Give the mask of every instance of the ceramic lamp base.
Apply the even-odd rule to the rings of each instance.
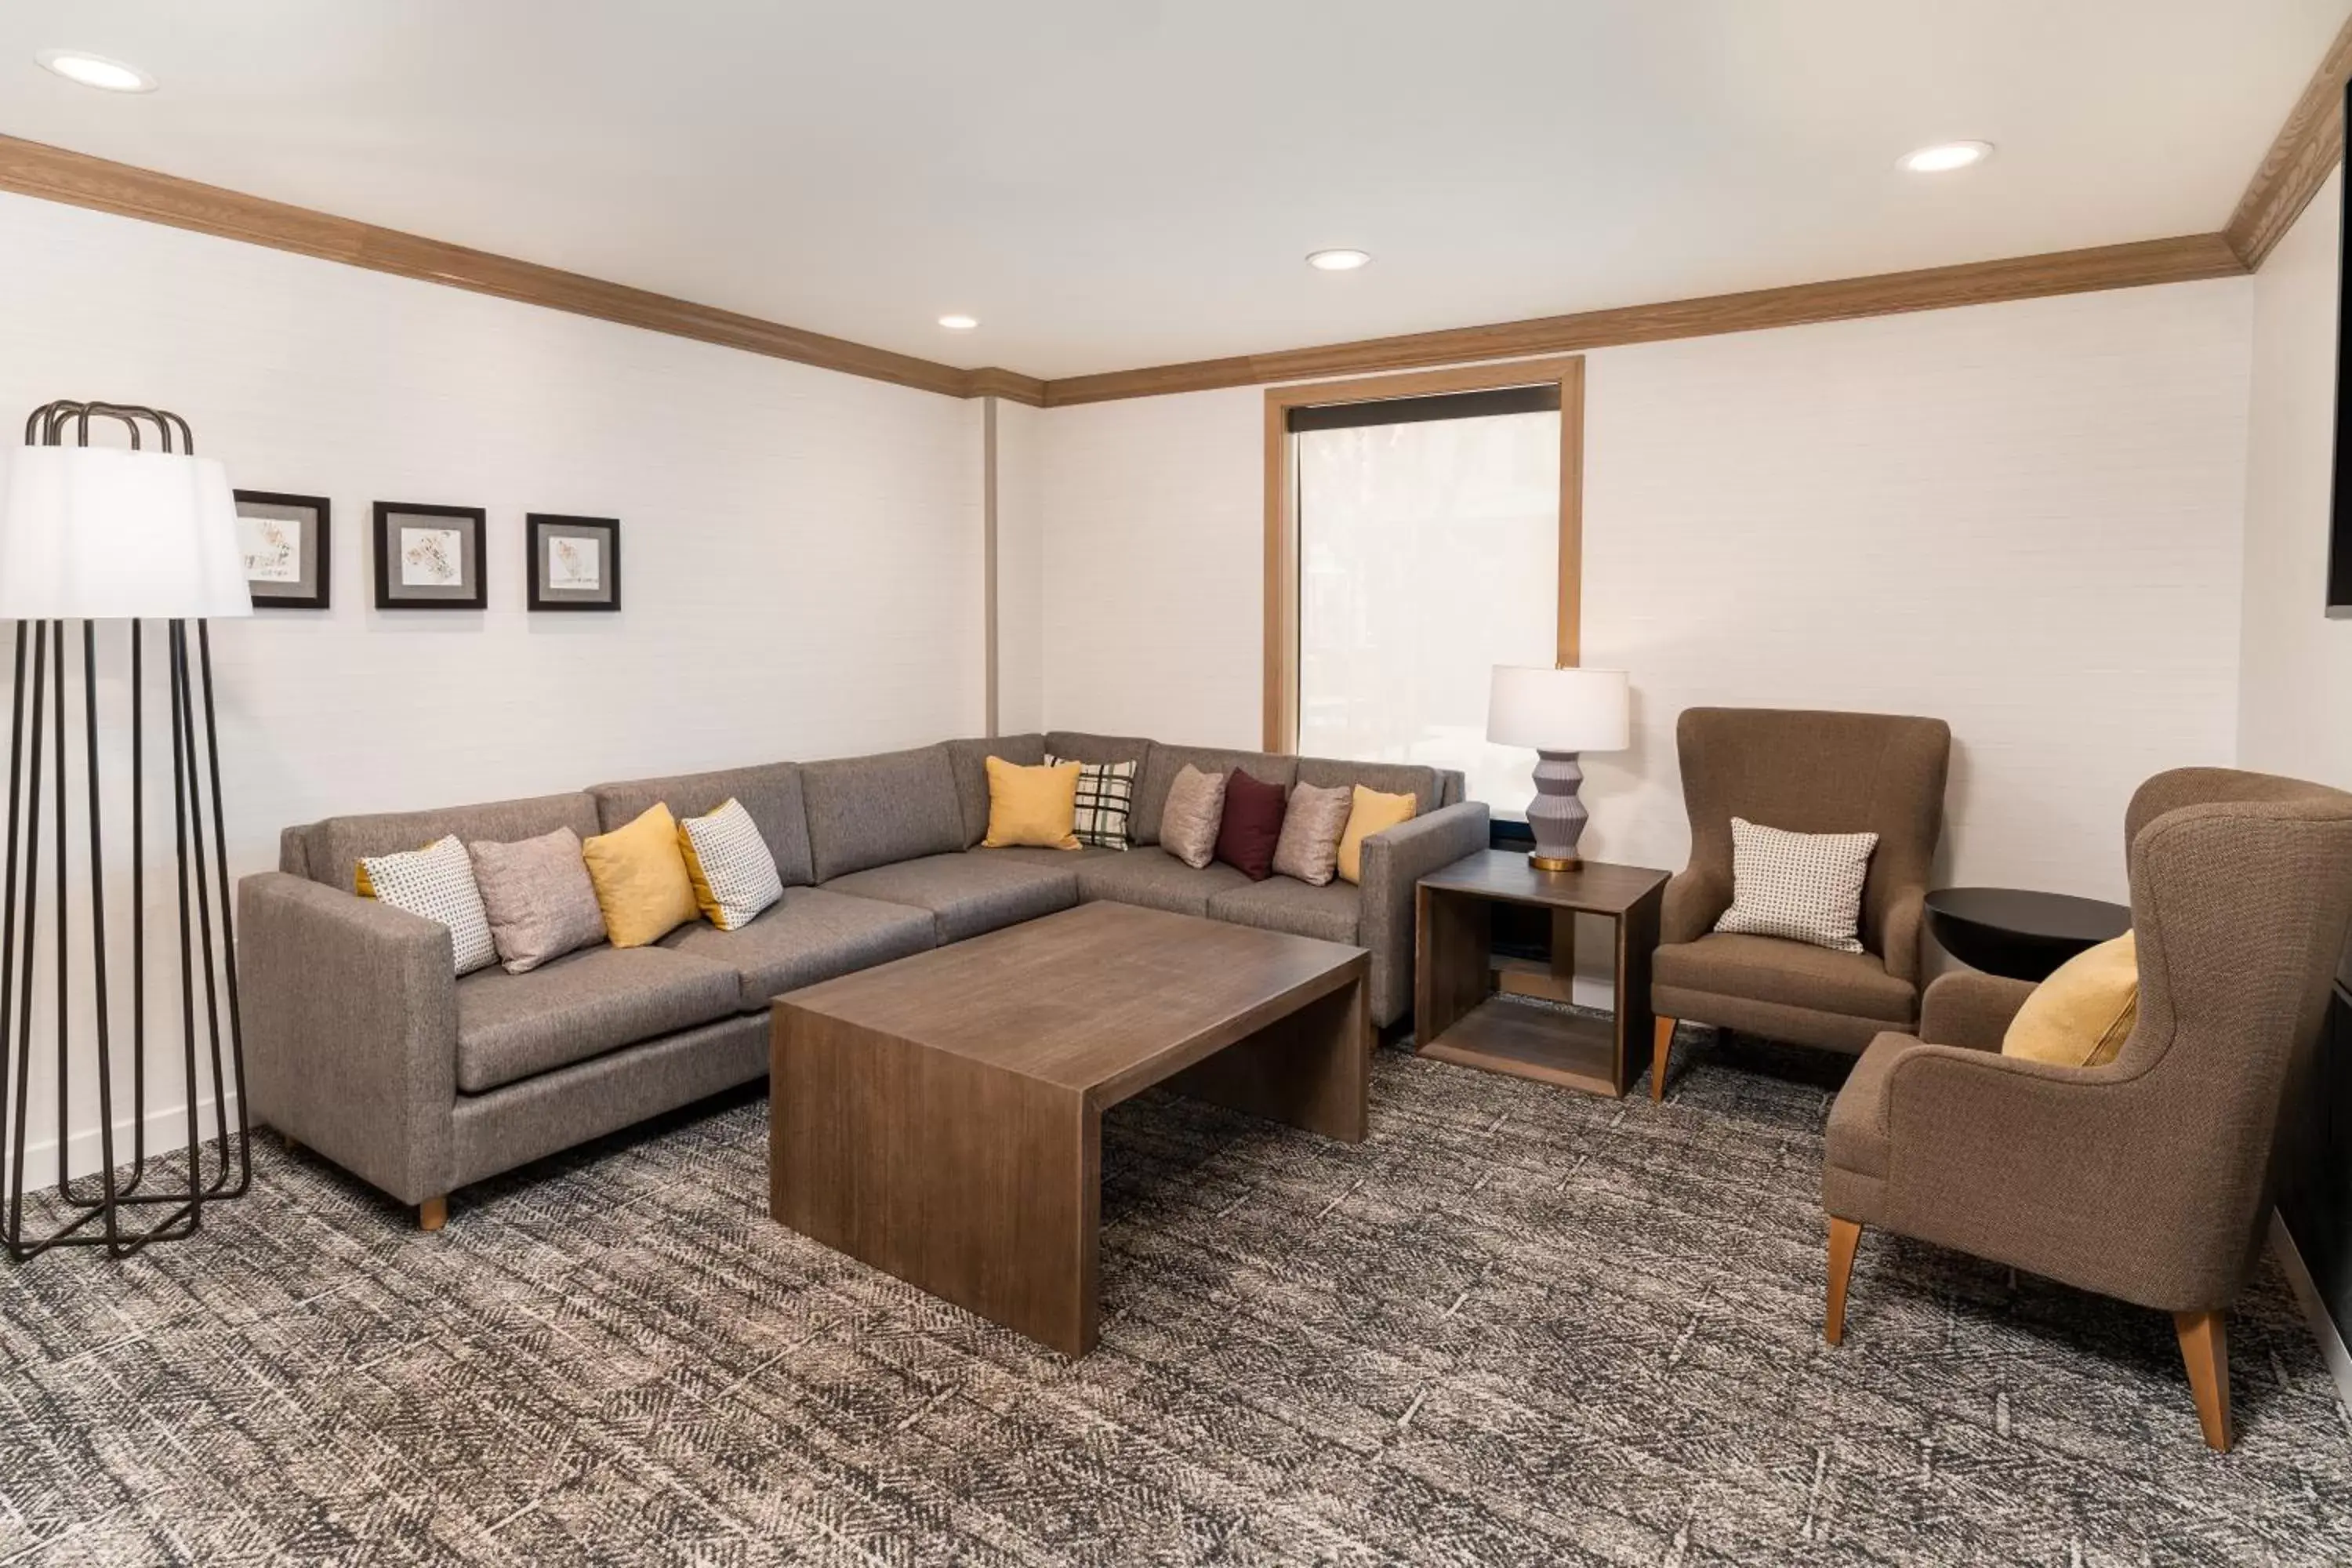
[[[1577,795],[1583,776],[1575,752],[1539,752],[1533,777],[1538,793],[1528,807],[1528,819],[1536,845],[1528,858],[1532,868],[1545,871],[1565,871],[1581,868],[1577,845],[1589,815]]]

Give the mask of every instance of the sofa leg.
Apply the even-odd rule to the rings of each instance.
[[[430,1232],[442,1230],[446,1219],[446,1198],[445,1194],[425,1199],[417,1207],[418,1223],[421,1229]]]
[[[1651,1097],[1654,1102],[1662,1102],[1676,1020],[1661,1016],[1655,1018],[1654,1026]]]
[[[281,1132],[282,1146],[285,1153],[290,1157],[298,1155],[301,1152],[301,1145],[292,1134]]]
[[[2226,1453],[2231,1447],[2227,1340],[2224,1312],[2213,1311],[2175,1313],[2176,1328],[2205,1441],[2212,1450]]]
[[[1842,1343],[1849,1279],[1862,1228],[1860,1223],[1831,1216],[1829,1222],[1826,1309],[1823,1332],[1826,1342],[1834,1347]]]

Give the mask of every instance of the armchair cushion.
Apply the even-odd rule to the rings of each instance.
[[[1910,1026],[1918,995],[1911,984],[1890,974],[1877,957],[1864,952],[1846,952],[1772,937],[1715,932],[1688,942],[1661,945],[1654,956],[1654,983],[1660,988],[1712,994],[1885,1023],[1895,1029]]]
[[[1857,924],[1869,863],[1879,838],[1875,833],[1797,833],[1762,826],[1736,816],[1730,821],[1734,847],[1734,900],[1715,925],[1717,931],[1785,938],[1850,953],[1863,952]]]

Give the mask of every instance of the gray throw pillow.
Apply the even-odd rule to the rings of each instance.
[[[1274,871],[1313,886],[1327,886],[1336,875],[1337,853],[1352,808],[1352,788],[1347,785],[1318,786],[1301,783],[1292,790],[1272,863]]]
[[[584,861],[582,841],[568,826],[541,837],[513,843],[477,842],[469,846],[477,881],[499,958],[508,973],[521,974],[567,952],[605,940],[604,919]]]
[[[1865,951],[1857,935],[1858,919],[1870,859],[1879,837],[1875,833],[1807,834],[1768,827],[1736,816],[1731,821],[1734,847],[1734,902],[1714,927],[1719,932],[1778,937],[1855,954]]]
[[[1185,764],[1170,786],[1160,830],[1160,846],[1192,868],[1205,868],[1212,860],[1222,819],[1226,784],[1225,775],[1206,773],[1189,763]]]

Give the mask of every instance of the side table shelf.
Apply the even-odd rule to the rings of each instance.
[[[1524,854],[1489,848],[1421,879],[1416,892],[1415,1040],[1419,1055],[1612,1097],[1622,1097],[1646,1063],[1652,1033],[1651,968],[1667,872],[1591,861],[1572,872],[1533,870]],[[1574,916],[1603,916],[1614,923],[1615,1016],[1605,1018],[1544,1006],[1521,998],[1568,1002],[1574,964]],[[1493,956],[1493,911],[1497,902],[1551,910],[1552,944],[1549,963]]]

